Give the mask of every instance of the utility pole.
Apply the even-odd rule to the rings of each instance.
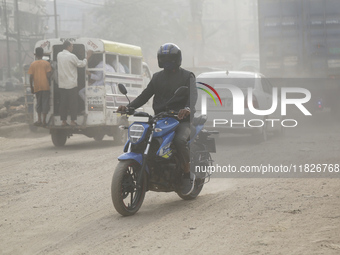
[[[20,26],[19,13],[18,0],[15,0],[15,16],[17,28],[17,34],[18,52],[18,58],[19,70],[20,76],[23,75],[22,64],[21,47],[21,41]]]
[[[57,9],[56,0],[54,0],[54,11],[55,25],[55,35],[57,39],[58,37],[58,32],[57,17]]]
[[[195,57],[199,55],[199,51],[201,54],[201,56],[203,56],[204,48],[204,40],[203,33],[202,18],[203,0],[190,0],[190,6],[192,19],[190,31],[192,43],[193,43],[193,67],[197,66],[196,65],[195,63],[197,59]]]
[[[9,37],[8,32],[9,34],[8,28],[7,11],[7,9],[6,0],[3,0],[4,11],[6,32],[6,36],[7,52],[7,62],[8,74],[8,78],[11,78],[11,72],[10,55],[10,50],[9,41]]]

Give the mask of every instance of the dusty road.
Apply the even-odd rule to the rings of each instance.
[[[301,178],[272,179],[264,178],[214,178],[204,188],[199,198],[193,201],[183,201],[174,193],[147,193],[141,210],[133,217],[122,217],[114,209],[111,202],[110,191],[111,178],[122,148],[113,146],[110,137],[99,143],[82,136],[75,136],[68,140],[65,148],[58,149],[53,146],[47,134],[31,134],[27,133],[0,139],[0,254],[307,254],[340,254],[340,188],[339,179]],[[273,138],[263,144],[257,145],[250,143],[248,138],[221,135],[218,140],[218,154],[213,155],[218,164],[252,165],[263,163],[280,164],[285,163],[339,163],[340,144],[340,123],[332,120],[328,113],[321,113],[312,119],[307,119],[298,128],[288,131],[285,138]]]

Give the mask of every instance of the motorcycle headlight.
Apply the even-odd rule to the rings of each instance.
[[[139,124],[134,124],[130,126],[129,131],[129,139],[132,144],[136,144],[140,142],[141,142],[143,135],[145,131],[145,127],[143,125]]]

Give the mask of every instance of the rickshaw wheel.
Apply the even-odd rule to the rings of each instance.
[[[105,135],[106,134],[100,133],[97,134],[93,137],[95,141],[102,141]]]
[[[67,138],[67,133],[63,130],[51,130],[51,137],[53,144],[57,147],[61,147],[65,145]]]

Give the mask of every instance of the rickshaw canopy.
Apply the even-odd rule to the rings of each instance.
[[[122,55],[128,55],[138,57],[142,57],[142,49],[138,46],[121,43],[105,40],[94,38],[55,38],[51,39],[41,40],[36,43],[35,48],[40,47],[44,48],[44,54],[50,54],[54,45],[61,45],[66,40],[68,40],[74,44],[81,44],[85,45],[85,50],[91,50],[95,52],[100,52],[104,53],[104,52],[117,54]]]

